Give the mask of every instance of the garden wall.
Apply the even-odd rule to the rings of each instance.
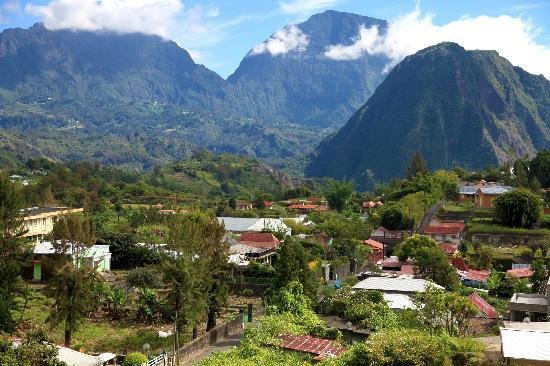
[[[545,235],[532,235],[510,234],[483,233],[476,233],[471,235],[471,241],[474,243],[487,243],[493,245],[527,245],[540,243],[545,241]]]

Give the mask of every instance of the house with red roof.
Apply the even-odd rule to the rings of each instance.
[[[507,270],[506,276],[509,278],[519,279],[523,279],[532,277],[534,273],[534,271],[529,267],[525,268],[519,268]]]
[[[477,288],[485,288],[487,283],[488,278],[492,272],[489,270],[483,270],[470,268],[465,262],[462,258],[457,257],[453,257],[450,262],[453,267],[455,267],[462,283],[467,286]]]
[[[495,308],[488,303],[478,293],[474,292],[468,296],[468,297],[472,303],[479,311],[482,316],[489,319],[498,319],[498,314]]]
[[[371,248],[372,252],[371,256],[369,258],[371,262],[375,263],[384,258],[384,244],[379,242],[372,239],[368,239],[363,241],[363,244],[366,245]]]
[[[296,210],[300,212],[305,214],[313,211],[319,207],[319,205],[306,203],[298,203],[288,206],[287,208],[291,210]]]
[[[229,237],[230,248],[229,249],[230,255],[239,256],[240,259],[245,258],[247,261],[254,260],[260,263],[267,264],[271,264],[272,260],[275,255],[280,242],[271,232],[244,232],[237,238]]]
[[[423,234],[438,242],[447,243],[451,243],[459,245],[462,239],[462,236],[465,225],[463,222],[441,222],[435,225],[426,226],[423,231]]]

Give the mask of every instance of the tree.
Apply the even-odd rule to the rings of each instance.
[[[406,177],[410,179],[418,175],[423,175],[428,173],[429,171],[427,163],[421,153],[416,150],[412,155],[407,165],[406,172]]]
[[[483,245],[478,249],[477,254],[477,262],[480,268],[485,269],[490,269],[492,265],[492,261],[494,256],[495,251],[493,247],[489,245]]]
[[[401,261],[407,260],[409,258],[415,258],[415,252],[422,247],[426,247],[430,248],[439,249],[436,242],[428,237],[423,235],[416,234],[407,238],[397,247],[396,254]]]
[[[531,174],[538,179],[538,180],[543,187],[550,187],[550,150],[540,150],[537,154],[531,161],[529,164]]]
[[[5,176],[1,174],[0,179],[0,277],[0,330],[11,332],[14,328],[15,323],[13,317],[13,312],[18,309],[17,297],[24,288],[21,276],[21,269],[30,259],[30,248],[22,236],[25,232],[23,228],[23,222],[20,211],[23,205],[23,198],[20,188]]]
[[[343,210],[345,208],[346,204],[351,197],[354,189],[352,182],[342,182],[331,180],[325,188],[324,193],[326,199],[330,208],[339,211]]]
[[[13,343],[12,339],[0,337],[0,365],[36,366],[68,366],[63,362],[59,361],[57,357],[58,353],[57,348],[53,345],[49,344],[44,330],[40,328],[28,332],[26,336],[18,347],[13,347]]]
[[[544,288],[548,281],[548,273],[546,269],[542,260],[535,260],[532,264],[533,275],[530,279],[532,285],[532,289],[534,293],[538,293]]]
[[[384,208],[380,214],[380,225],[390,230],[405,230],[410,229],[414,226],[414,221],[405,216],[399,208],[395,206],[390,206],[392,207]]]
[[[414,251],[413,256],[417,273],[433,281],[439,285],[444,287],[449,290],[453,290],[457,288],[459,283],[458,277],[455,269],[449,262],[445,253],[438,248],[424,246]]]
[[[313,272],[309,269],[307,257],[305,250],[300,242],[293,238],[289,238],[280,245],[278,252],[278,259],[275,265],[276,278],[272,285],[274,290],[284,287],[293,281],[298,281],[303,287],[304,292],[312,301],[316,300],[317,292],[317,284],[313,275]]]
[[[46,264],[53,268],[53,276],[46,288],[46,294],[53,300],[51,312],[47,320],[52,326],[63,324],[65,335],[64,343],[68,348],[71,344],[72,335],[78,328],[81,321],[92,308],[94,303],[94,285],[99,279],[95,269],[84,263],[85,254],[88,248],[95,243],[95,236],[93,225],[90,220],[83,220],[79,214],[69,214],[55,223],[51,236],[55,242],[56,257]]]
[[[516,189],[509,192],[502,194],[496,198],[493,202],[496,218],[503,224],[507,226],[531,228],[541,217],[541,201],[536,195],[529,191],[524,189]]]

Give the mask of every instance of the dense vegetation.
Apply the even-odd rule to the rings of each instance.
[[[526,155],[534,155],[538,149],[548,148],[550,141],[550,117],[548,110],[550,82],[542,76],[534,76],[512,65],[494,51],[467,51],[454,43],[444,43],[422,50],[407,58],[393,69],[366,104],[359,110],[337,134],[325,140],[320,146],[306,172],[311,175],[353,179],[361,188],[372,187],[377,183],[402,174],[405,170],[407,160],[414,151],[422,153],[431,169],[448,168],[460,164],[470,169],[480,169],[489,164],[509,162]]]

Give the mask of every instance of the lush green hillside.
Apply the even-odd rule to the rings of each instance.
[[[443,43],[423,50],[409,57],[396,66],[365,105],[359,109],[342,129],[322,143],[307,170],[310,175],[354,179],[363,187],[403,174],[407,162],[414,151],[420,151],[432,169],[450,167],[456,164],[473,169],[478,169],[490,164],[511,161],[550,146],[550,82],[542,76],[531,75],[513,65],[493,51],[467,51],[455,43]]]
[[[306,21],[295,26],[307,40],[307,48],[278,55],[273,55],[268,52],[258,54],[252,51],[244,58],[236,71],[228,80],[241,94],[241,98],[245,100],[246,114],[253,117],[283,120],[310,125],[325,127],[339,127],[368,99],[385,76],[382,72],[387,60],[384,56],[363,55],[356,60],[332,60],[323,55],[329,45],[350,44],[357,38],[361,26],[378,26],[382,31],[387,26],[385,21],[355,14],[332,11],[327,11],[313,16]]]
[[[80,160],[94,160],[105,164],[136,169],[147,169],[159,164],[164,164],[187,157],[196,149],[206,148],[216,153],[232,153],[257,157],[278,168],[284,168],[297,174],[303,171],[307,155],[324,136],[325,132],[286,123],[267,123],[249,119],[222,117],[204,112],[199,113],[160,103],[135,104],[113,104],[105,106],[78,104],[60,104],[50,101],[39,103],[13,103],[3,105],[0,126],[3,130],[0,141],[4,161],[15,161],[36,156],[45,156],[59,161]]]

